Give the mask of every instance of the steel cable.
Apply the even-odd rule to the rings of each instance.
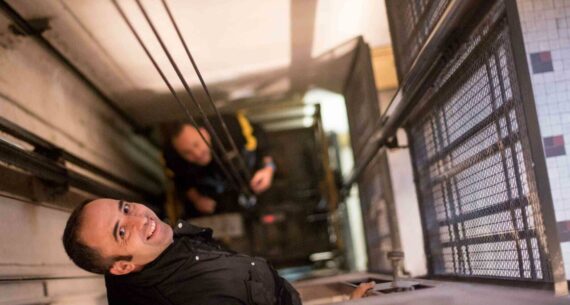
[[[201,105],[199,104],[186,80],[182,74],[179,68],[165,44],[161,36],[158,32],[154,24],[150,18],[146,10],[140,0],[135,0],[138,6],[162,48],[169,61],[170,62],[183,86],[194,104],[198,109],[204,121],[204,123],[208,129],[212,138],[224,156],[228,156],[229,155],[226,150],[217,133],[211,124]],[[242,192],[251,197],[251,193],[249,186],[233,163],[228,160],[227,164],[228,164],[238,181]],[[234,153],[239,155],[239,151],[235,151]]]
[[[188,57],[191,62],[193,67],[208,98],[210,104],[214,110],[221,125],[228,139],[233,150],[237,152],[236,156],[247,181],[251,180],[251,176],[248,169],[246,164],[238,150],[234,140],[230,134],[226,124],[221,116],[221,114],[218,109],[215,105],[212,98],[210,93],[190,51],[185,40],[182,35],[171,11],[166,1],[167,0],[162,0],[163,5],[183,46]]]
[[[119,13],[139,43],[166,85],[178,104],[183,110],[185,114],[199,134],[202,139],[209,147],[215,160],[228,179],[233,188],[239,191],[244,191],[244,186],[243,181],[241,181],[231,174],[224,165],[217,152],[209,141],[207,141],[203,134],[199,129],[196,121],[185,104],[181,100],[162,70],[152,55],[125,13],[116,0],[112,0]],[[245,188],[249,194],[249,191],[246,184]],[[222,152],[226,150],[221,146]],[[239,178],[239,173],[235,173]]]

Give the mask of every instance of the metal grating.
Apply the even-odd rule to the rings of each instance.
[[[405,75],[409,70],[416,57],[419,53],[431,32],[449,4],[450,0],[387,0],[388,17],[392,18],[391,27],[392,37],[398,56],[398,71],[400,76]]]
[[[540,206],[537,194],[525,119],[514,66],[508,25],[503,14],[491,14],[477,27],[436,79],[431,91],[422,98],[430,106],[411,122],[408,129],[412,142],[412,151],[417,178],[431,271],[433,275],[519,280],[548,281],[552,279]]]
[[[387,257],[387,253],[397,247],[399,236],[395,229],[396,216],[392,208],[394,204],[391,191],[389,170],[386,153],[380,153],[366,167],[358,179],[359,194],[367,247],[368,261],[368,270],[387,273],[391,271],[391,264]],[[377,125],[380,113],[369,48],[361,39],[355,54],[354,65],[346,84],[344,92],[350,129],[350,139],[356,164],[363,161],[370,150],[368,145]]]

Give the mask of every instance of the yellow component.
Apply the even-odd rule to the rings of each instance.
[[[167,219],[168,217],[168,222],[172,225],[180,218],[182,214],[184,209],[182,203],[178,199],[176,195],[175,185],[173,181],[174,175],[173,171],[166,167],[166,163],[163,155],[161,154],[159,159],[166,177],[165,185],[166,193],[166,199],[164,203]]]
[[[253,134],[253,128],[250,123],[248,119],[245,116],[243,112],[239,111],[236,115],[242,130],[242,133],[246,141],[245,146],[245,148],[249,151],[255,151],[257,147],[257,140],[255,136]]]

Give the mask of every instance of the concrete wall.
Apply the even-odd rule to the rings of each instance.
[[[424,248],[424,242],[423,233],[420,216],[419,205],[414,181],[412,164],[410,152],[408,148],[397,148],[388,150],[388,162],[390,169],[390,175],[395,209],[397,217],[399,234],[402,250],[405,254],[404,267],[412,276],[422,276],[427,274],[427,261]],[[392,99],[396,93],[396,89],[384,90],[378,92],[381,114],[386,111]],[[399,145],[403,147],[407,146],[408,141],[404,130],[399,130],[397,136]]]
[[[41,206],[34,203],[8,198],[4,196],[0,198],[0,245],[0,278],[5,280],[0,282],[0,304],[43,304],[44,302],[54,304],[106,304],[106,297],[103,278],[99,277],[80,270],[73,265],[64,252],[61,242],[61,234],[68,216],[67,212]],[[27,280],[18,280],[22,278]]]
[[[423,232],[421,224],[419,207],[413,175],[413,171],[410,153],[408,148],[391,149],[388,153],[388,160],[390,167],[390,171],[393,190],[395,207],[398,220],[399,232],[402,248],[405,254],[404,265],[406,270],[413,276],[422,276],[427,274],[427,260],[425,255],[424,246]],[[398,141],[400,146],[407,146],[407,140],[404,130],[399,130],[398,135]]]
[[[129,125],[125,122],[84,82],[71,70],[51,53],[31,38],[14,35],[8,28],[10,21],[0,14],[0,116],[86,160],[135,184],[153,191],[160,190],[161,170],[158,161],[158,152],[145,140],[134,134]],[[65,254],[61,242],[61,236],[68,214],[60,202],[65,199],[57,197],[48,202],[37,202],[9,192],[0,192],[0,294],[0,304],[106,304],[103,279],[75,268]],[[0,184],[7,185],[7,181],[13,178],[4,171],[0,175]],[[14,139],[0,132],[0,140],[15,143]],[[6,169],[11,167],[0,161],[0,168]],[[76,198],[82,197],[77,190],[72,190]]]

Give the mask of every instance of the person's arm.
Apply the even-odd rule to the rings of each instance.
[[[274,160],[269,154],[270,144],[265,130],[259,124],[252,124],[257,142],[256,154],[261,161],[253,175],[249,185],[256,194],[262,193],[271,187],[276,167]]]
[[[355,289],[351,294],[350,297],[350,299],[358,299],[367,296],[367,292],[368,292],[375,286],[375,282],[373,281],[366,283],[362,283],[357,287]]]
[[[255,193],[257,194],[261,193],[265,191],[270,187],[272,183],[273,177],[276,167],[272,157],[266,155],[263,159],[263,167],[255,172],[250,182],[250,186]]]
[[[198,211],[204,214],[210,214],[214,213],[216,205],[216,201],[209,197],[201,194],[199,192],[197,189],[192,187],[186,193],[188,198],[193,204]]]

